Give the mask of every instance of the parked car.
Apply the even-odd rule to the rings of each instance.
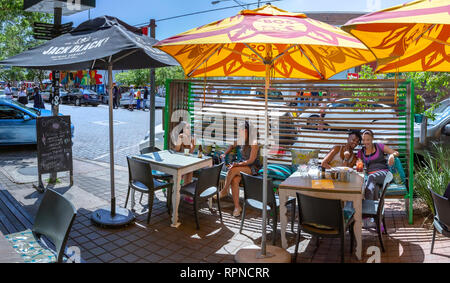
[[[346,124],[345,121],[352,121],[347,118],[355,118],[355,120],[360,120],[362,119],[367,120],[367,127],[373,130],[377,128],[377,122],[379,118],[390,118],[393,120],[382,120],[385,122],[393,123],[398,122],[397,116],[394,109],[387,105],[379,103],[374,104],[370,104],[370,108],[365,111],[356,111],[353,109],[343,109],[344,106],[348,108],[353,107],[357,104],[357,101],[353,101],[347,97],[343,99],[339,99],[332,103],[328,103],[325,101],[321,104],[326,104],[326,108],[321,113],[320,109],[313,106],[310,108],[301,108],[299,109],[308,111],[308,113],[302,113],[299,118],[307,118],[303,120],[309,120],[308,118],[317,118],[322,117],[333,118],[337,120],[328,120],[325,126],[338,127],[347,127],[351,128],[355,126],[354,124]],[[313,121],[303,121],[296,124],[311,129],[317,129],[317,122]],[[389,127],[395,128],[395,125],[384,125],[378,124],[384,128]],[[381,112],[392,112],[385,114],[378,114]],[[347,120],[338,120],[344,118]],[[320,105],[319,103],[314,105]],[[375,109],[369,109],[371,108],[377,108]],[[332,113],[334,112],[338,112],[340,113]],[[345,112],[344,114],[340,112]]]
[[[435,140],[442,139],[449,139],[450,135],[450,98],[447,98],[440,103],[438,107],[434,110],[435,118],[434,120],[428,119],[427,122],[427,139]],[[419,141],[421,133],[421,123],[415,123],[414,128],[414,141],[415,149],[423,148]]]
[[[50,110],[30,108],[19,103],[13,100],[5,99],[0,99],[0,145],[36,144],[36,118],[39,116],[51,116],[52,114]],[[72,133],[72,138],[74,135],[74,127],[72,123],[71,127]]]
[[[129,106],[130,102],[129,96],[129,92],[125,92],[121,94],[120,105],[121,106],[125,108],[126,108]],[[155,96],[155,108],[164,108],[165,106],[165,97]],[[148,108],[150,107],[150,98],[148,98],[146,102],[145,107]],[[135,99],[133,99],[132,104],[136,106],[137,102],[137,100]],[[143,90],[141,90],[141,93],[143,93]],[[141,106],[142,108],[142,104],[141,102]]]
[[[98,94],[94,91],[90,90],[85,90],[76,88],[69,91],[67,101],[68,99],[68,103],[72,103],[76,106],[87,105],[91,105],[95,107],[99,105],[101,102],[101,100]]]

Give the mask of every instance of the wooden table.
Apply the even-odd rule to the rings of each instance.
[[[287,250],[286,231],[287,224],[286,205],[289,196],[296,197],[296,192],[300,192],[305,195],[322,198],[333,199],[339,199],[343,201],[352,201],[355,212],[354,217],[355,221],[354,225],[354,229],[356,244],[356,255],[359,260],[361,260],[362,252],[362,240],[361,236],[362,232],[362,202],[364,190],[363,182],[364,178],[362,174],[356,173],[351,173],[350,182],[341,182],[336,180],[332,180],[333,188],[324,188],[327,186],[321,186],[315,182],[316,184],[313,189],[313,181],[320,181],[318,180],[314,180],[307,175],[303,176],[300,172],[296,172],[279,185],[280,213],[281,235],[282,247]]]
[[[174,183],[172,197],[172,227],[178,227],[181,223],[178,222],[178,208],[180,200],[180,191],[181,187],[180,182],[183,175],[199,169],[212,166],[212,158],[204,156],[203,158],[199,158],[191,154],[187,155],[169,150],[162,151],[133,156],[134,158],[151,163],[152,170],[157,170],[172,175]]]
[[[0,232],[0,263],[22,263],[24,262],[22,258],[19,253],[16,252],[9,241],[5,238],[3,234]]]

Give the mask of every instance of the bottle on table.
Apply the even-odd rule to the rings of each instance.
[[[357,163],[356,164],[356,168],[357,172],[363,172],[364,168],[364,164],[362,160],[358,159]]]
[[[202,158],[203,154],[202,151],[202,147],[203,146],[199,145],[198,154],[198,158]]]

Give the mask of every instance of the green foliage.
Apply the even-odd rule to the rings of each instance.
[[[415,102],[415,111],[414,109],[415,114],[422,114],[424,112],[425,106],[425,99],[420,95],[416,95]]]
[[[431,107],[424,112],[427,117],[433,120],[435,119],[433,113],[436,107],[438,107],[440,101],[445,98],[449,94],[450,90],[450,84],[449,86],[450,78],[450,72],[411,72],[409,73],[404,73],[402,76],[413,81],[416,88],[421,89],[437,94],[435,101],[431,105]]]
[[[351,100],[354,102],[362,102],[355,104],[355,108],[361,108],[353,111],[359,111],[363,112],[369,110],[370,104],[364,102],[376,102],[379,100],[371,97],[383,96],[384,94],[382,93],[383,89],[381,88],[370,88],[366,89],[360,89],[351,96],[356,98]],[[359,74],[359,79],[377,79],[382,77],[384,75],[376,75],[374,71],[371,66],[367,65],[362,65]],[[367,98],[361,98],[362,96]]]
[[[141,86],[148,85],[150,81],[150,74],[149,69],[141,69],[137,70],[132,70],[116,74],[115,78],[117,82],[126,85],[130,85]],[[178,66],[171,67],[155,68],[155,82],[156,86],[164,86],[166,79],[180,79],[184,78],[184,74],[182,68]]]
[[[443,145],[439,145],[433,144],[433,150],[425,158],[425,164],[416,166],[414,181],[414,189],[418,197],[424,201],[432,212],[434,212],[432,197],[428,191],[428,188],[440,195],[444,194],[446,188],[450,181],[450,160],[448,157],[450,154],[450,148]]]
[[[32,26],[33,22],[51,22],[52,16],[47,14],[26,12],[23,9],[23,0],[0,0],[0,59],[4,59],[18,54],[30,48],[42,43],[42,41],[35,40],[32,35]],[[26,75],[26,70],[22,68],[13,68],[10,70],[0,70],[0,78],[8,80],[24,80]]]

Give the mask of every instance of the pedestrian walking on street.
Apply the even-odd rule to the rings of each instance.
[[[136,92],[136,109],[139,110],[140,110],[141,95],[141,91],[139,86],[138,89]]]
[[[131,84],[128,97],[129,101],[128,110],[133,111],[134,105],[133,106],[134,101],[134,97],[135,93],[134,86],[132,85]]]
[[[24,105],[28,104],[28,100],[26,91],[26,87],[27,86],[23,85],[20,90],[18,94],[18,102]]]
[[[7,83],[7,85],[5,89],[4,90],[4,94],[5,92],[6,99],[11,99],[13,98],[12,91],[10,83]]]
[[[119,92],[118,88],[116,84],[114,84],[113,89],[113,109],[119,108],[118,107],[118,92]]]
[[[45,109],[45,107],[44,102],[37,86],[35,86],[34,89],[34,103],[33,107],[37,109]]]

